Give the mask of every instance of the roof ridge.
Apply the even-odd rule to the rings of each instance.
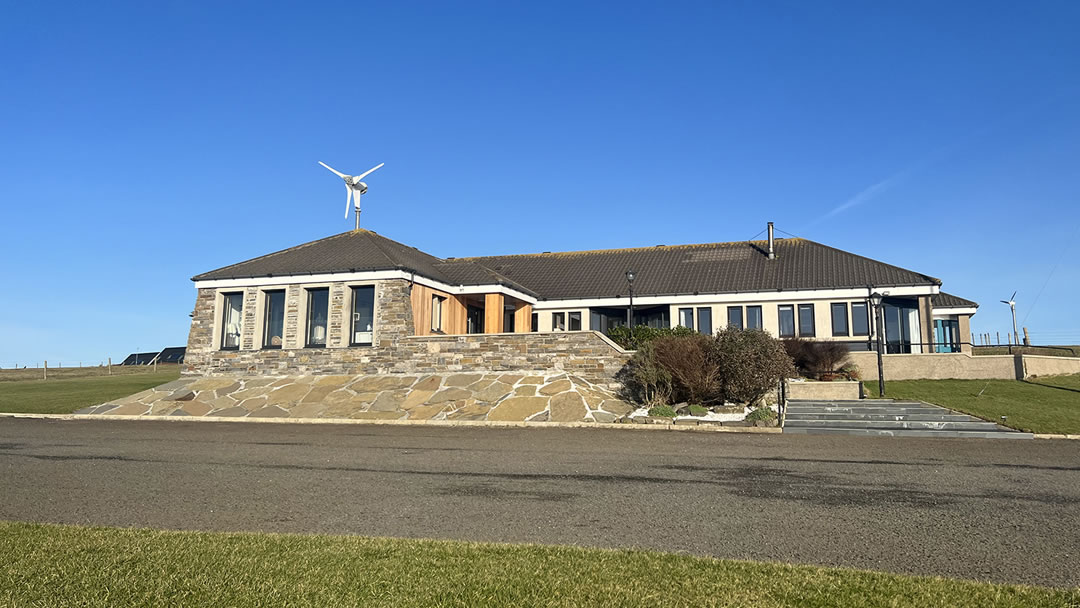
[[[245,260],[196,275],[192,280],[195,280],[199,277],[210,273],[223,271],[245,264],[300,250],[306,247],[323,242],[328,241],[359,232],[371,232],[362,229],[359,231],[353,230],[321,238],[284,249]]]
[[[752,245],[759,243],[767,243],[767,240],[749,240],[747,241],[737,241],[702,243],[693,243],[673,245],[661,245],[605,249],[528,253],[523,253],[483,256],[478,256],[451,258],[445,261],[449,262],[466,261],[473,262],[477,260],[497,258],[543,256],[574,255],[583,255],[622,252],[631,252],[647,250],[662,250],[700,248],[721,246]],[[806,241],[801,236],[784,239],[775,239],[779,242]]]

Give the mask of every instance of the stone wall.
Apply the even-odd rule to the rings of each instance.
[[[1036,376],[1076,374],[1080,374],[1080,358],[1027,355],[1023,355],[1022,359],[1023,365],[1023,373],[1025,378]]]
[[[288,285],[284,342],[286,349],[261,349],[251,337],[257,335],[259,328],[253,311],[250,325],[247,318],[250,299],[252,312],[257,298],[245,291],[245,332],[240,350],[224,351],[217,349],[213,338],[216,292],[212,289],[200,289],[196,300],[185,363],[185,373],[192,375],[401,374],[451,372],[477,370],[505,372],[543,370],[554,370],[574,374],[593,382],[610,383],[631,355],[597,332],[516,333],[439,336],[415,336],[410,296],[410,284],[403,280],[379,281],[376,287],[376,317],[374,345],[370,347],[348,347],[348,297],[346,284],[330,284],[328,348],[303,348],[302,289],[300,285]],[[253,295],[259,289],[249,288]]]

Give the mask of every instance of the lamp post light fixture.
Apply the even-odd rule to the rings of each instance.
[[[883,352],[884,348],[883,333],[882,303],[883,299],[883,295],[875,291],[870,296],[870,300],[874,313],[874,332],[876,336],[877,350],[877,359],[879,386],[879,397],[885,397],[885,383],[883,369]]]
[[[633,302],[633,283],[635,279],[635,273],[632,269],[626,271],[625,275],[629,286],[629,307],[627,320],[630,333],[631,341],[633,338],[633,313],[634,309]]]

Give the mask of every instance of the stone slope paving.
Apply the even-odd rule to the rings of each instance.
[[[500,421],[611,422],[633,411],[634,407],[605,387],[565,373],[532,372],[528,373],[469,373],[409,375],[242,377],[198,377],[184,378],[123,398],[79,410],[77,414],[301,418],[333,418],[399,420],[481,420]]]

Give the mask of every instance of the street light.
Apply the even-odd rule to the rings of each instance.
[[[628,322],[628,326],[630,329],[630,335],[632,341],[633,339],[633,283],[635,279],[635,274],[633,270],[627,270],[625,274],[629,287],[629,299]]]
[[[875,333],[877,340],[877,360],[879,383],[879,397],[885,397],[885,383],[883,371],[883,351],[884,347],[883,336],[883,320],[881,317],[881,311],[883,298],[882,294],[875,291],[870,296],[870,301],[874,311],[875,329]]]

